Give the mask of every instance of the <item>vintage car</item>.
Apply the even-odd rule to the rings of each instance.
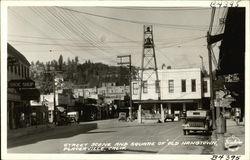
[[[118,121],[127,121],[127,117],[126,112],[120,112],[119,114]]]
[[[164,122],[168,122],[166,121],[171,120],[173,122],[175,118],[174,114],[166,114],[165,117]]]
[[[184,135],[189,134],[191,130],[192,131],[196,132],[197,131],[201,131],[203,133],[210,134],[212,129],[212,122],[210,114],[211,113],[207,110],[190,110],[186,112],[186,117],[185,121],[183,125],[183,131]]]
[[[72,124],[73,123],[78,123],[79,125],[79,112],[75,111],[70,111],[72,112],[68,112],[67,115],[69,118]]]

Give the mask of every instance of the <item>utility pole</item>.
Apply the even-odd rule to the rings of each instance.
[[[210,88],[210,107],[212,114],[212,118],[213,130],[217,129],[216,128],[215,114],[214,105],[214,96],[213,85],[213,81],[212,64],[212,48],[210,43],[207,43],[208,54],[209,66],[209,72]],[[213,23],[214,19],[215,11],[215,7],[213,7],[212,10],[211,19],[209,29],[207,33],[207,40],[208,42],[211,40],[209,40],[212,30]]]
[[[131,59],[131,55],[125,55],[121,56],[117,56],[117,58],[120,58],[120,63],[119,61],[118,65],[128,65],[129,67],[129,79],[130,95],[130,99],[129,104],[130,102],[129,111],[129,117],[131,121],[132,119],[132,88],[131,84],[132,80],[132,72]],[[128,61],[124,62],[123,59],[124,58],[128,58]]]
[[[52,116],[53,114],[53,122],[56,122],[54,115],[56,115],[55,111],[56,109],[56,90],[55,81],[55,77],[57,73],[62,73],[62,71],[50,70],[50,68],[47,72],[46,70],[45,73],[48,73],[53,75],[53,100],[54,108]]]

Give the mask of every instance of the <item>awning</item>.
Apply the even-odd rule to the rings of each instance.
[[[38,100],[40,97],[40,92],[39,90],[35,88],[30,88],[32,89],[21,89],[19,90],[20,94],[22,100]]]

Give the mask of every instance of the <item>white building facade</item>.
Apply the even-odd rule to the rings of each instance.
[[[172,113],[172,115],[174,111],[181,111],[191,109],[203,108],[207,108],[209,106],[203,106],[203,99],[210,97],[209,82],[209,78],[204,78],[200,68],[193,68],[189,69],[170,69],[158,70],[159,81],[157,83],[155,74],[151,75],[151,77],[147,80],[143,80],[141,91],[141,99],[140,96],[140,90],[141,82],[140,80],[132,81],[132,98],[133,102],[143,105],[144,103],[144,110],[155,108],[157,108],[157,105],[163,105],[164,110],[168,113]],[[154,110],[161,112],[159,108]],[[160,99],[158,98],[160,93]]]

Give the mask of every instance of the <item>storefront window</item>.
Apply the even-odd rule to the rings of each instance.
[[[181,82],[182,92],[186,92],[186,80],[181,80]]]
[[[133,94],[136,95],[138,94],[138,85],[135,81],[135,83],[133,83]]]
[[[191,81],[192,92],[196,92],[196,81],[197,80],[193,79]]]
[[[169,80],[168,83],[169,93],[174,93],[174,80]]]

